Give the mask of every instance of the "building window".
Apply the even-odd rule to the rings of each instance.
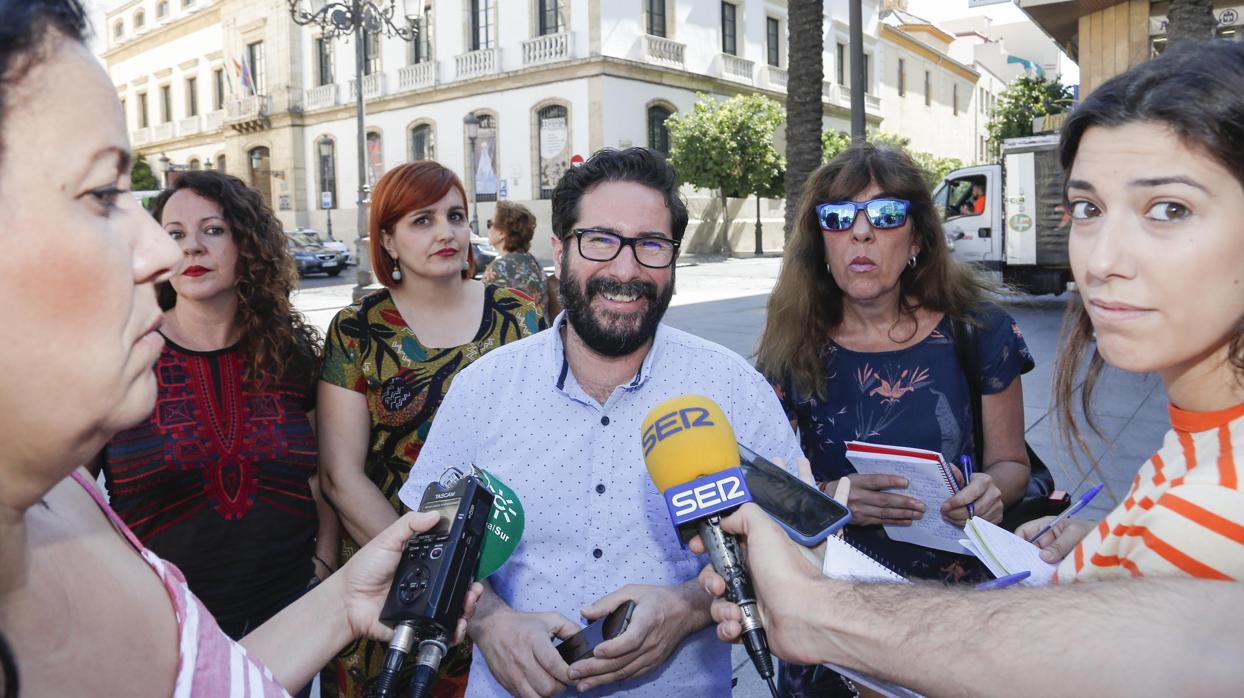
[[[665,0],[647,0],[646,5],[646,33],[653,36],[663,37],[667,37],[666,26],[666,9]]]
[[[492,0],[471,0],[470,4],[471,14],[470,18],[471,26],[471,51],[490,49],[494,47],[495,38],[492,20]]]
[[[542,109],[537,113],[540,183],[540,199],[551,199],[554,188],[569,166],[570,148],[568,129],[568,112],[564,106],[552,105]]]
[[[114,25],[113,30],[113,39],[122,39],[124,32],[124,24],[122,20],[118,20]]]
[[[197,100],[197,77],[191,77],[186,80],[186,112],[188,117],[197,116],[199,112]]]
[[[898,69],[897,80],[898,94],[900,97],[905,96],[905,60],[900,58],[898,61]]]
[[[421,124],[411,128],[411,152],[412,160],[435,160],[435,147],[433,130],[431,126],[427,124]]]
[[[213,110],[216,111],[223,109],[223,103],[225,91],[224,86],[224,72],[223,68],[216,68],[213,72]]]
[[[123,117],[123,121],[128,129],[129,122],[128,119],[127,105],[127,101],[124,97],[120,100],[120,104]]]
[[[257,95],[266,94],[266,70],[263,47],[263,41],[251,43],[247,45],[247,56],[249,64],[253,93]]]
[[[223,153],[217,157],[216,166],[216,170],[222,173],[226,173],[226,157]]]
[[[148,98],[147,93],[142,92],[138,94],[138,101],[137,105],[138,109],[137,120],[138,128],[146,128],[149,126],[148,103]]]
[[[381,34],[378,32],[374,32],[363,30],[363,75],[372,75],[380,72],[380,63],[381,53],[380,42]]]
[[[952,114],[956,117],[959,113],[959,92],[957,83],[952,83]]]
[[[836,67],[836,78],[839,85],[846,85],[846,45],[837,42],[836,47],[837,56]]]
[[[561,32],[561,0],[538,0],[538,31],[539,35],[555,34]]]
[[[200,161],[197,159],[193,158],[189,160],[188,165],[189,169],[193,171],[197,171],[202,169]]]
[[[384,173],[383,142],[381,134],[373,131],[366,134],[366,156],[367,160],[369,184],[374,187],[375,184]]]
[[[160,113],[161,123],[168,123],[172,119],[171,96],[171,85],[163,85],[159,87],[160,93]]]
[[[866,94],[869,93],[870,77],[870,55],[864,53],[863,58],[863,90]]]
[[[475,182],[475,197],[477,201],[484,202],[497,201],[498,188],[499,155],[497,147],[497,130],[496,119],[493,115],[476,113],[479,123],[475,147],[473,174]]]
[[[331,42],[323,37],[318,37],[314,40],[315,44],[314,47],[316,58],[316,82],[317,86],[322,86],[334,83],[333,66],[333,56]]]
[[[195,3],[195,0],[182,0],[182,7],[184,8],[193,7]]]
[[[668,155],[670,147],[669,132],[665,121],[674,113],[669,109],[660,105],[653,105],[647,109],[648,149]]]
[[[272,201],[271,190],[271,171],[270,152],[268,148],[263,146],[259,146],[250,150],[247,154],[247,165],[249,166],[250,186],[259,192],[264,202],[271,206]]]
[[[737,8],[734,4],[722,1],[721,6],[721,14],[722,52],[730,55],[737,55]]]
[[[168,4],[166,0],[162,0],[156,4],[156,15],[157,19],[165,19],[168,15]]]
[[[926,106],[931,106],[932,102],[932,83],[931,72],[926,70],[924,73],[924,94]]]
[[[141,9],[140,9],[134,13],[133,25],[136,31],[142,29],[145,24],[145,12]]]
[[[423,12],[418,23],[418,32],[414,41],[410,43],[410,64],[418,64],[433,60],[431,6],[424,6]]]
[[[780,67],[780,23],[778,19],[771,17],[766,17],[766,23],[767,61],[770,66]]]
[[[317,142],[316,153],[318,160],[318,179],[320,199],[317,203],[317,208],[326,208],[323,204],[324,198],[323,194],[328,193],[331,199],[331,208],[336,208],[337,204],[335,180],[335,143],[330,139],[326,137]]]

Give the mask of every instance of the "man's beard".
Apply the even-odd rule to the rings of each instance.
[[[629,355],[639,349],[651,339],[672,298],[674,279],[672,271],[669,283],[659,296],[656,284],[638,279],[626,282],[601,276],[595,277],[588,281],[585,291],[581,291],[579,276],[570,271],[566,259],[563,263],[565,275],[559,286],[559,296],[568,320],[575,332],[589,348],[601,355],[615,358]],[[635,325],[633,318],[641,313],[619,314],[604,311],[599,318],[592,312],[591,299],[603,293],[614,295],[635,295],[648,301],[646,310]]]

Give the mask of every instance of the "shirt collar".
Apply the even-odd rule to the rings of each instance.
[[[547,366],[552,370],[555,387],[564,393],[570,372],[561,331],[563,325],[568,322],[564,309],[555,318],[549,330],[553,336],[549,346],[549,362]],[[663,323],[659,323],[652,343],[636,375],[627,383],[622,386],[629,390],[638,389],[647,381],[668,339],[668,330]]]

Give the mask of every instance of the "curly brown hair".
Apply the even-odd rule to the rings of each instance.
[[[490,222],[490,226],[498,228],[502,235],[503,252],[525,252],[529,251],[537,222],[535,215],[525,206],[504,200],[497,202],[493,218]]]
[[[802,394],[826,397],[824,350],[832,332],[842,323],[844,295],[827,269],[823,238],[815,208],[821,202],[852,199],[874,182],[889,195],[909,200],[912,233],[919,248],[915,267],[905,267],[900,277],[900,315],[911,315],[920,307],[975,323],[971,313],[996,290],[987,281],[951,257],[931,195],[920,169],[904,151],[894,147],[854,144],[807,178],[797,208],[793,234],[787,245],[780,274],[768,304],[768,316],[757,353],[758,363],[771,382],[792,382]]]
[[[289,252],[287,239],[280,222],[258,192],[236,177],[213,171],[186,171],[154,200],[152,212],[157,221],[162,221],[164,206],[177,191],[189,190],[219,205],[238,251],[236,271],[238,300],[236,321],[241,329],[242,347],[251,356],[248,377],[264,386],[281,376],[287,376],[311,390],[318,375],[320,335],[291,304],[290,297],[297,283],[296,265]],[[157,294],[161,308],[167,311],[176,305],[177,295],[170,282],[157,284]]]

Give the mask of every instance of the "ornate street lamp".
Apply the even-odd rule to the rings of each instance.
[[[332,209],[337,203],[331,199],[335,197],[335,162],[334,143],[325,136],[318,144],[320,170],[321,206],[326,212],[326,232],[329,240],[333,240],[331,214]],[[329,193],[330,200],[324,201],[324,193]]]
[[[159,161],[163,175],[164,183],[164,188],[169,188],[171,185],[170,179],[171,161],[166,154],[162,152]]]
[[[358,176],[357,226],[358,230],[357,247],[358,254],[357,281],[353,296],[356,300],[372,290],[374,280],[370,260],[367,207],[370,200],[370,188],[368,182],[365,145],[363,68],[365,61],[364,32],[397,37],[405,41],[413,41],[419,33],[418,18],[421,0],[287,0],[291,17],[297,25],[318,25],[325,40],[352,36],[355,43],[355,63]]]
[[[464,116],[464,123],[469,143],[469,150],[468,159],[470,166],[472,201],[472,215],[471,226],[473,234],[479,235],[478,216],[478,202],[476,169],[477,165],[476,152],[476,140],[478,136],[480,121],[473,111]]]

